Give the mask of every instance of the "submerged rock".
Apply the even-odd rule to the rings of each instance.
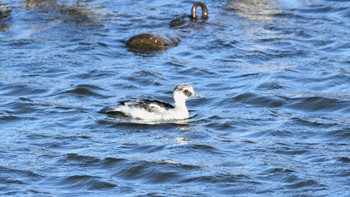
[[[26,0],[26,9],[35,9],[52,10],[56,10],[58,6],[57,1],[57,0]]]
[[[0,3],[0,18],[3,18],[9,16],[11,12],[11,10],[7,5],[3,4]]]

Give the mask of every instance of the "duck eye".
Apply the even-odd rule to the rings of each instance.
[[[186,89],[183,91],[184,95],[188,96],[186,97],[191,97],[192,94],[191,91],[190,91]]]

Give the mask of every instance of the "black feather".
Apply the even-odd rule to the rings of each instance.
[[[166,110],[170,109],[174,109],[174,106],[171,105],[167,103],[160,101],[156,100],[144,99],[143,100],[127,101],[122,101],[118,103],[121,105],[132,107],[142,108],[150,112],[154,112],[156,111],[152,105],[157,105],[161,107],[166,109]]]

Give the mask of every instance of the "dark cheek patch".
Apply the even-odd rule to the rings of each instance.
[[[192,95],[193,94],[189,91],[185,91],[183,92],[187,97],[191,97]]]

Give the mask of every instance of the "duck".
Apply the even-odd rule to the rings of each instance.
[[[120,114],[127,117],[132,119],[154,121],[160,121],[165,120],[169,121],[174,120],[185,120],[189,118],[189,112],[186,105],[186,101],[190,98],[201,98],[202,96],[194,91],[194,89],[191,85],[187,84],[180,84],[175,87],[172,94],[174,102],[174,105],[161,101],[157,100],[145,99],[141,99],[121,101],[119,103],[117,106],[103,108],[100,112],[108,114]]]

